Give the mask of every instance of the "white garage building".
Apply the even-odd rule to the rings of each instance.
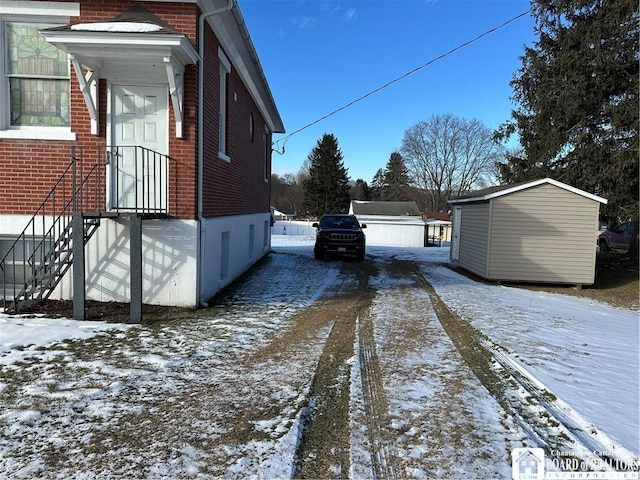
[[[370,201],[359,201],[355,200],[351,202],[349,213],[354,215],[358,218],[359,222],[367,225],[366,236],[368,245],[414,247],[424,247],[426,234],[425,223],[422,219],[422,215],[416,203],[412,201],[400,202]]]

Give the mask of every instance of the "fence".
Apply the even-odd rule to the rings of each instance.
[[[312,227],[313,221],[307,221],[281,220],[279,221],[275,221],[272,227],[272,235],[310,236],[315,236],[316,229]]]
[[[428,246],[449,247],[451,239],[451,225],[447,223],[439,223],[435,224],[419,222],[414,223],[404,222],[380,222],[370,221],[365,223],[369,226],[365,232],[367,236],[367,242],[371,245],[394,246]],[[316,230],[312,225],[315,221],[293,220],[278,220],[273,223],[271,234],[276,235],[305,236],[315,237]],[[411,233],[414,238],[410,241]],[[417,231],[413,231],[416,227],[419,227]]]

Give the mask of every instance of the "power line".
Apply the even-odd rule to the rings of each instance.
[[[470,40],[465,42],[442,54],[430,60],[426,63],[392,80],[335,110],[294,131],[282,139],[276,141],[273,145],[277,146],[282,140],[282,152],[274,148],[275,153],[284,154],[286,144],[292,136],[344,110],[378,92],[403,79],[450,55],[459,50],[468,46],[484,37],[493,33],[503,28],[513,22],[530,13],[529,9],[527,11],[520,14],[506,21],[500,25],[490,29]]]

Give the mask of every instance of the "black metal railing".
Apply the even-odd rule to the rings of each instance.
[[[107,162],[111,167],[113,173],[112,204],[112,210],[134,212],[140,214],[169,214],[170,209],[168,192],[169,188],[169,174],[171,169],[176,167],[170,156],[139,146],[120,146],[107,149]]]
[[[104,178],[98,174],[100,169],[98,164],[92,166],[85,171],[81,148],[73,147],[71,152],[72,160],[20,234],[6,252],[0,261],[3,307],[7,313],[16,313],[27,303],[33,300],[48,298],[68,269],[71,264],[71,223],[75,212],[83,210],[98,210],[100,199],[105,197],[99,194]],[[98,225],[86,224],[85,233],[90,236]]]
[[[1,252],[0,269],[3,307],[6,313],[16,313],[28,303],[48,298],[72,264],[72,230],[74,214],[82,212],[85,244],[98,228],[101,216],[107,215],[107,211],[118,213],[125,212],[138,215],[165,216],[170,214],[168,184],[170,169],[176,167],[170,157],[142,147],[108,147],[105,160],[87,166],[83,159],[83,148],[72,147],[71,154],[72,160],[20,234],[5,252]],[[111,179],[111,188],[107,187],[107,174]],[[94,158],[104,158],[100,153]],[[106,190],[110,190],[110,199]]]

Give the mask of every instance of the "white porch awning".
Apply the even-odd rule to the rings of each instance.
[[[91,130],[94,135],[98,135],[98,79],[102,78],[117,82],[128,81],[136,81],[164,83],[168,84],[176,123],[176,137],[182,138],[184,69],[186,65],[197,63],[199,59],[197,51],[186,36],[174,29],[142,7],[136,6],[109,21],[88,23],[46,29],[41,32],[47,41],[68,53],[85,100],[92,121]]]

